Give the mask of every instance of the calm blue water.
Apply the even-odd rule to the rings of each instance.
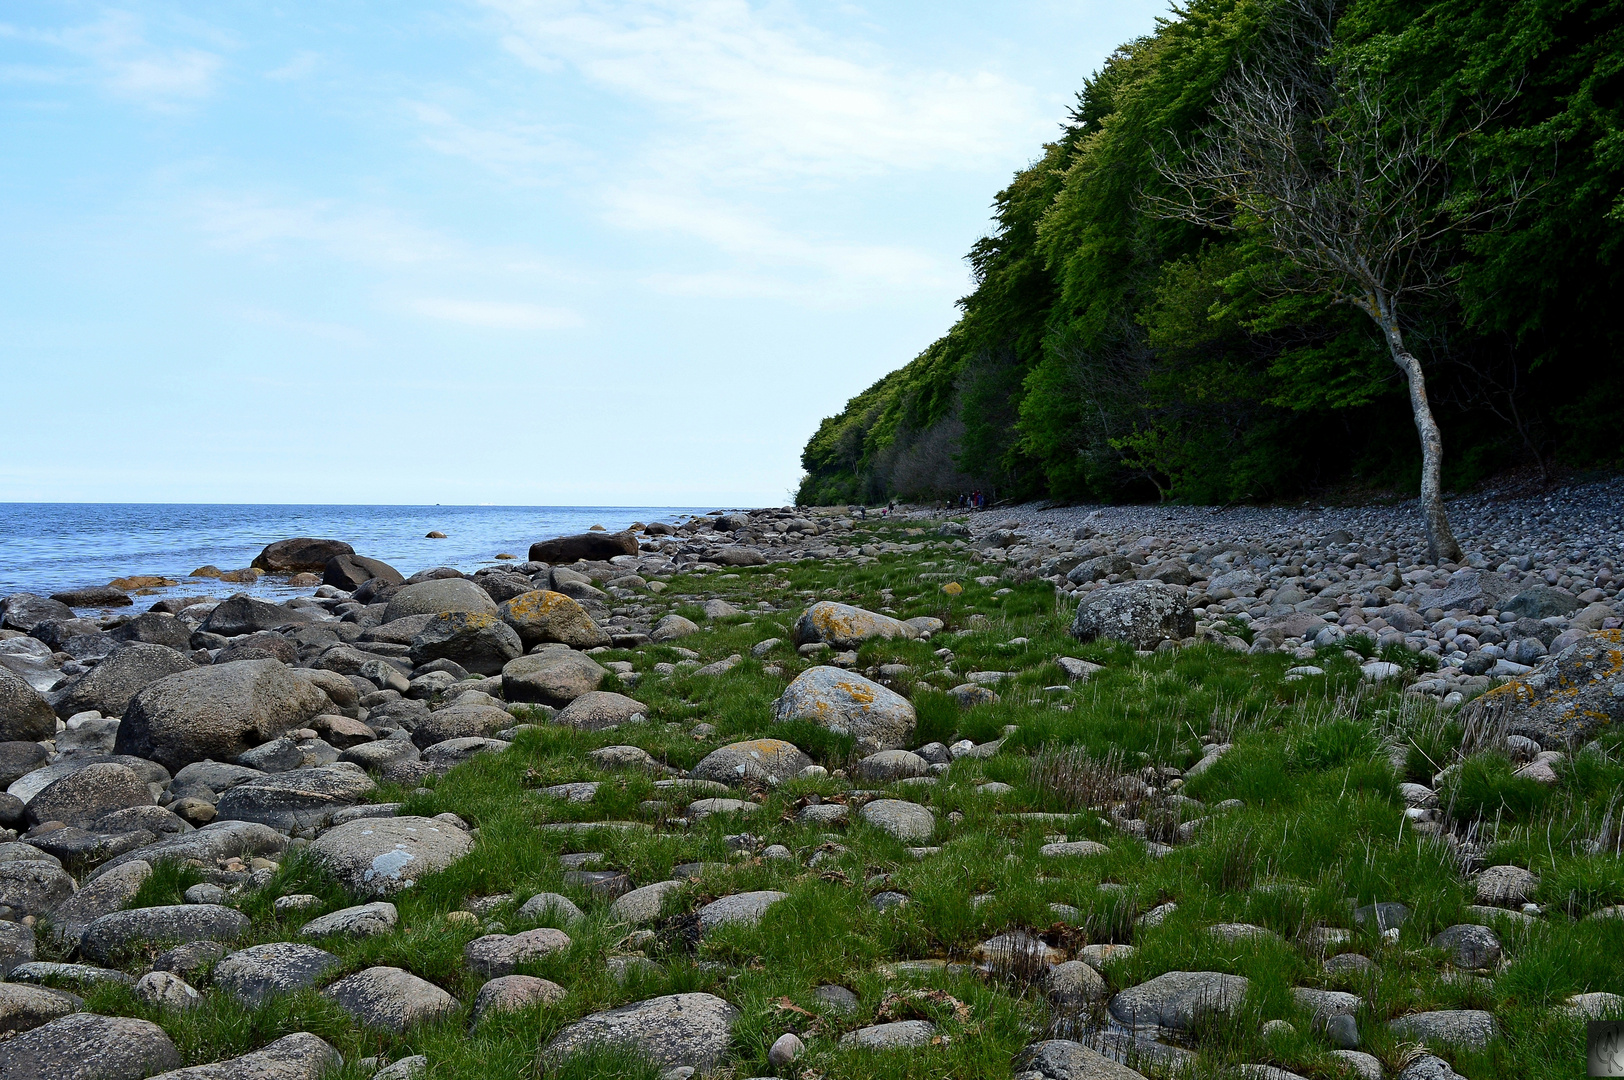
[[[211,563],[224,571],[246,567],[267,543],[302,536],[345,540],[361,555],[382,559],[407,575],[439,565],[470,572],[492,563],[498,553],[511,553],[523,561],[532,542],[586,530],[597,523],[613,532],[636,522],[669,521],[712,508],[114,504],[0,503],[0,597],[20,590],[45,595],[66,589],[98,585],[132,574],[156,574],[182,580],[182,586],[166,592],[222,595],[246,589],[243,585],[185,578],[192,570]],[[266,580],[246,591],[271,596],[300,592]],[[443,541],[424,538],[430,530],[447,534]]]

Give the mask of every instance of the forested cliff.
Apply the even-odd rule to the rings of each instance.
[[[1213,134],[1214,96],[1279,20],[1279,0],[1193,0],[1159,23],[1155,33],[1122,46],[1084,85],[1060,133],[994,200],[995,228],[968,253],[975,285],[947,333],[822,423],[803,451],[802,503],[936,496],[978,487],[1003,497],[1108,500],[1170,498],[1207,502],[1279,498],[1346,481],[1415,488],[1420,454],[1404,380],[1370,317],[1309,286],[1256,220],[1217,230],[1165,212],[1176,196],[1168,172]],[[1445,443],[1444,481],[1456,487],[1503,467],[1616,466],[1620,460],[1624,207],[1624,0],[1354,0],[1331,8],[1335,40],[1325,58],[1380,98],[1376,112],[1389,126],[1416,117],[1435,127],[1446,154],[1437,205],[1501,208],[1424,241],[1441,285],[1417,295],[1402,313],[1407,346],[1423,363]]]

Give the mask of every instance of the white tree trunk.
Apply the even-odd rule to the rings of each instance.
[[[1441,473],[1443,450],[1441,433],[1431,410],[1422,365],[1405,347],[1392,303],[1386,298],[1377,298],[1373,313],[1381,327],[1395,363],[1406,376],[1414,422],[1420,439],[1423,458],[1420,491],[1420,501],[1427,537],[1429,562],[1435,564],[1447,561],[1459,561],[1461,550],[1453,535],[1443,503]]]

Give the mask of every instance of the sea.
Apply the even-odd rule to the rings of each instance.
[[[115,578],[153,574],[176,580],[180,584],[150,592],[137,610],[166,595],[228,595],[239,591],[270,599],[312,592],[288,587],[283,579],[267,577],[252,585],[188,578],[193,570],[210,565],[226,571],[247,567],[268,543],[296,536],[347,541],[358,554],[380,559],[407,575],[443,565],[468,573],[496,563],[501,553],[525,560],[532,542],[586,531],[596,524],[615,532],[635,523],[674,522],[714,507],[583,507],[182,504],[0,503],[0,598],[19,591],[45,595],[69,589],[106,585]],[[444,533],[445,539],[428,539],[429,532]]]

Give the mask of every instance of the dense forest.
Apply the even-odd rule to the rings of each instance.
[[[1277,499],[1346,484],[1416,490],[1423,459],[1405,380],[1376,321],[1348,293],[1329,288],[1271,233],[1268,206],[1188,213],[1187,165],[1226,140],[1221,103],[1243,73],[1267,67],[1312,0],[1192,0],[1114,54],[1085,84],[1056,139],[995,198],[993,230],[968,253],[974,284],[956,324],[911,362],[851,399],[842,414],[826,419],[804,449],[801,503],[936,497],[977,488],[1003,498],[1220,502]],[[1326,0],[1323,41],[1297,43],[1335,91],[1293,104],[1329,175],[1341,166],[1323,133],[1350,130],[1349,102],[1358,102],[1379,146],[1423,132],[1424,181],[1407,190],[1430,214],[1404,258],[1425,270],[1425,287],[1408,292],[1401,316],[1406,346],[1421,363],[1443,440],[1443,484],[1458,489],[1499,470],[1618,467],[1624,381],[1619,361],[1624,335],[1624,0]]]

